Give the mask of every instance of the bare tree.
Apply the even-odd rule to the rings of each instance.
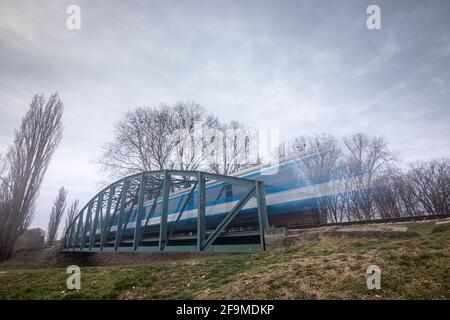
[[[423,210],[421,207],[419,199],[415,195],[410,173],[402,173],[392,176],[393,184],[399,198],[404,216],[415,216],[423,214]]]
[[[350,138],[343,139],[347,150],[346,163],[346,178],[349,184],[349,197],[348,210],[353,219],[360,220],[369,220],[374,218],[372,189],[374,186],[374,180],[378,174],[380,174],[384,168],[396,159],[395,155],[387,149],[387,144],[382,137],[370,137],[361,133],[352,135]]]
[[[24,232],[21,236],[19,236],[16,242],[14,247],[14,251],[25,250],[34,250],[43,248],[45,245],[45,231],[39,228],[32,228],[34,229],[29,229]]]
[[[372,195],[379,218],[393,218],[405,216],[414,216],[423,214],[423,209],[418,198],[415,193],[411,172],[404,172],[396,167],[391,166],[375,179],[374,184],[374,188],[372,188]]]
[[[277,153],[278,159],[280,163],[287,161],[288,161],[290,156],[292,156],[290,148],[292,148],[291,147],[290,143],[285,142],[281,142],[278,144]]]
[[[58,229],[66,207],[66,203],[67,191],[62,187],[58,190],[58,194],[53,204],[49,220],[47,232],[47,241],[48,245],[53,245],[57,237]]]
[[[104,145],[102,155],[98,161],[104,171],[112,178],[116,178],[142,171],[170,169],[195,170],[201,165],[202,159],[203,137],[205,126],[199,123],[204,119],[204,108],[193,102],[178,102],[172,106],[163,104],[155,108],[139,108],[129,112],[114,127],[115,136],[113,141]]]
[[[336,166],[336,169],[328,183],[328,188],[329,192],[325,202],[327,208],[328,220],[333,223],[343,222],[345,220],[349,221],[351,219],[348,214],[349,192],[348,194],[349,186],[348,181],[345,176],[344,164],[342,160],[339,160]]]
[[[27,229],[33,218],[35,203],[43,178],[53,154],[61,139],[62,133],[62,124],[63,104],[56,92],[45,102],[44,96],[34,95],[29,110],[23,119],[20,129],[15,132],[14,143],[8,149],[4,158],[2,178],[0,182],[0,260],[9,259],[17,237]]]
[[[450,212],[450,159],[441,159],[427,162],[417,162],[411,165],[409,176],[412,186],[411,185],[412,191],[424,210],[428,214],[441,214]]]
[[[68,209],[66,215],[65,225],[63,233],[64,235],[68,229],[70,225],[74,220],[75,217],[78,212],[79,206],[79,199],[75,199],[71,204]]]
[[[211,144],[205,148],[205,159],[208,164],[208,169],[215,173],[228,175],[244,169],[252,164],[250,156],[251,153],[255,154],[257,151],[256,137],[252,131],[237,121],[232,121],[228,124],[221,124],[216,117],[209,120],[208,128],[212,131],[209,137]]]
[[[400,192],[403,185],[402,174],[397,167],[389,167],[382,173],[375,178],[371,190],[371,195],[374,202],[374,207],[378,217],[382,219],[397,218],[405,215],[406,211],[405,211]]]
[[[341,151],[335,138],[329,135],[324,134],[312,136],[302,136],[295,139],[291,144],[289,154],[295,156],[297,166],[299,170],[300,177],[306,180],[312,190],[317,196],[318,207],[320,211],[320,219],[324,224],[328,218],[332,219],[337,219],[338,202],[338,198],[332,198],[339,194],[338,190],[330,191],[332,187],[336,188],[338,185],[334,180],[339,179],[338,162],[341,156]],[[330,209],[335,212],[333,217],[327,217]]]
[[[173,130],[173,116],[169,107],[165,105],[161,105],[157,108],[139,108],[133,111],[128,112],[123,119],[114,125],[115,135],[114,140],[104,145],[102,157],[98,161],[102,167],[111,177],[116,178],[126,175],[142,171],[147,171],[171,168],[170,159],[173,149],[173,144],[171,134]]]
[[[380,218],[385,219],[406,216],[414,216],[426,213],[433,214],[448,212],[450,205],[450,165],[448,159],[435,160],[413,164],[407,172],[397,167],[397,156],[387,148],[387,144],[382,138],[372,137],[362,134],[356,134],[348,138],[344,139],[345,149],[342,157],[335,139],[329,136],[315,137],[302,136],[296,139],[290,144],[284,143],[279,147],[280,159],[286,160],[295,155],[301,177],[307,180],[318,198],[318,202],[322,214],[327,214],[328,221],[335,222]],[[323,152],[328,144],[332,152],[328,153]],[[323,189],[324,181],[328,181]]]
[[[174,167],[181,170],[197,170],[202,164],[204,158],[203,154],[203,150],[208,142],[204,141],[205,132],[208,128],[209,122],[203,121],[205,112],[204,108],[200,105],[194,102],[178,102],[172,107],[174,120],[173,129],[173,134],[174,150],[172,159]]]

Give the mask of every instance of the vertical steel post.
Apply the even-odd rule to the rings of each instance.
[[[86,242],[87,232],[89,228],[90,222],[91,224],[92,206],[92,202],[90,202],[88,206],[88,209],[86,214],[85,223],[83,228],[83,232],[80,246],[80,250],[84,250],[84,249]]]
[[[162,209],[160,221],[160,225],[159,246],[159,250],[163,250],[164,247],[167,240],[167,230],[168,210],[169,202],[170,180],[170,176],[167,170],[165,170],[164,173],[163,190]]]
[[[73,247],[73,250],[75,250],[76,245],[77,247],[78,238],[79,238],[82,226],[83,217],[84,213],[84,209],[83,209],[78,218],[77,230],[76,231]]]
[[[66,245],[65,249],[69,249],[72,248],[73,237],[74,237],[76,225],[76,220],[74,216],[74,220],[72,222],[71,229],[70,227],[69,241],[67,241],[67,245]]]
[[[70,224],[69,226],[66,230],[63,238],[63,249],[67,248],[68,244],[70,240],[70,234],[72,227]]]
[[[63,249],[67,249],[69,245],[70,241],[70,235],[72,231],[72,225],[68,225],[70,226],[66,229],[66,231],[65,235],[66,234],[63,238],[63,242],[62,247]]]
[[[68,249],[69,249],[74,246],[73,245],[75,240],[77,225],[77,221],[75,218],[72,223],[72,227],[70,236],[70,240],[68,244]]]
[[[142,231],[141,228],[142,223],[141,218],[142,220],[143,207],[145,192],[146,179],[145,173],[141,174],[138,199],[138,205],[136,215],[135,226],[133,242],[133,250],[136,251],[140,241],[140,236]]]
[[[255,181],[256,194],[258,211],[258,220],[259,224],[260,240],[261,250],[265,252],[265,229],[268,227],[267,208],[265,198],[265,194],[263,182],[259,181]]]
[[[104,193],[102,192],[101,192],[98,197],[97,200],[97,204],[95,213],[94,222],[91,229],[90,235],[89,250],[91,251],[94,245],[96,237],[97,226],[99,217],[100,210],[102,210],[103,200]],[[101,237],[101,231],[100,233],[100,239]]]
[[[197,228],[197,251],[202,251],[203,244],[206,238],[205,229],[206,210],[205,199],[205,178],[203,173],[199,171],[198,176],[198,205]]]
[[[118,249],[119,244],[121,236],[122,222],[125,211],[127,193],[129,185],[129,180],[125,178],[123,184],[122,189],[122,193],[120,209],[119,214],[117,227],[116,231],[115,246],[115,251],[119,250]]]
[[[73,220],[74,228],[74,233],[70,244],[70,248],[73,250],[75,245],[77,233],[78,223],[78,217],[75,217],[74,222]]]
[[[110,213],[112,205],[112,203],[115,193],[115,185],[110,188],[107,205],[105,215],[103,226],[102,225],[101,237],[100,242],[101,240],[100,250],[103,250],[104,245],[108,236],[109,230],[108,228],[110,221],[109,222],[110,217]]]
[[[76,225],[76,221],[74,219],[71,224],[69,236],[68,240],[66,244],[66,249],[69,249],[73,241],[74,233]]]

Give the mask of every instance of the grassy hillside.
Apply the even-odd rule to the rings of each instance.
[[[360,232],[341,232],[335,227],[314,229],[272,239],[270,248],[267,252],[254,254],[212,255],[186,255],[173,260],[159,261],[144,265],[108,266],[82,266],[82,288],[78,291],[67,291],[65,284],[67,277],[65,268],[47,263],[44,268],[28,261],[21,264],[0,264],[0,299],[217,299],[403,299],[450,299],[449,267],[450,263],[450,224],[436,225],[432,222],[401,224],[408,227],[406,232],[372,232],[359,225]],[[381,268],[381,290],[367,290],[366,285],[366,268],[374,263]]]

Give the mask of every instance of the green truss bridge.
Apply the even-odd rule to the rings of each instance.
[[[116,181],[99,192],[80,210],[66,230],[61,247],[61,252],[155,252],[159,251],[216,252],[252,252],[265,250],[265,242],[264,233],[268,222],[264,185],[262,181],[197,171],[165,170],[138,173]]]

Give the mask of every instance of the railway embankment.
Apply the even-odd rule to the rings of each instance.
[[[450,223],[448,218],[430,221],[344,226],[333,226],[272,232],[267,236],[268,248],[266,252],[246,254],[99,254],[74,257],[59,254],[55,248],[44,249],[39,252],[23,252],[0,265],[0,299],[214,299],[422,299],[450,299]],[[81,270],[81,290],[68,290],[66,286],[66,265],[79,263]],[[381,290],[369,290],[366,285],[367,267],[375,265],[381,269]]]

